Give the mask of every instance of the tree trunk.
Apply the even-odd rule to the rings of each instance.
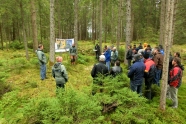
[[[117,50],[119,50],[119,46],[121,38],[121,34],[120,36],[121,33],[121,29],[120,31],[121,27],[121,13],[122,15],[121,10],[122,12],[121,8],[122,4],[122,0],[120,0],[118,3],[118,18],[117,31]]]
[[[165,24],[164,26],[165,21],[165,17],[166,7],[165,9],[166,1],[165,0],[161,0],[161,7],[160,20],[160,30],[159,43],[160,45],[164,45],[164,36],[165,32],[164,34],[165,26],[164,28]]]
[[[177,10],[178,0],[175,0],[174,4],[174,8],[173,19],[173,26],[172,33],[171,46],[173,45],[174,38],[175,26],[176,18],[176,14]]]
[[[126,10],[127,8],[126,13],[126,38],[125,51],[125,55],[124,59],[125,65],[127,62],[126,58],[127,50],[128,50],[127,46],[130,45],[131,41],[131,20],[132,22],[131,17],[131,0],[127,0],[127,5]]]
[[[20,3],[21,17],[22,22],[23,36],[24,44],[26,56],[26,59],[29,60],[28,50],[27,43],[26,30],[24,23],[24,16],[23,3],[22,2],[24,1],[21,0]]]
[[[4,49],[3,42],[3,34],[2,30],[3,32],[2,27],[2,23],[0,23],[0,31],[1,39],[0,37],[1,41],[2,51]]]
[[[78,4],[79,0],[74,0],[74,38],[76,49],[78,49]]]
[[[35,4],[35,0],[31,0],[31,8],[32,18],[31,16],[32,22],[32,28],[33,42],[33,50],[35,53],[35,49],[36,51],[38,47],[37,34],[37,28],[36,15]]]
[[[54,6],[55,0],[50,0],[50,58],[49,56],[50,63],[48,64],[53,65],[55,61],[55,27],[54,12]]]
[[[102,54],[102,8],[103,0],[100,0],[100,18],[99,25],[100,23],[99,30],[99,41],[100,51]]]
[[[173,22],[174,6],[174,0],[167,0],[166,7],[165,27],[164,25],[165,28],[164,37],[165,44],[164,49],[165,50],[163,66],[162,85],[161,89],[160,102],[159,108],[162,110],[165,110],[166,104],[166,96],[167,90],[168,74],[169,58],[170,48],[172,36]]]

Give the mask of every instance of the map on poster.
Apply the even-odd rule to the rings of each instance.
[[[74,39],[62,39],[56,38],[55,47],[55,52],[65,52],[69,51],[69,50],[72,45],[73,43],[74,45]]]

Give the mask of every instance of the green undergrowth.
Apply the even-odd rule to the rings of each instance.
[[[173,109],[169,107],[172,101],[167,99],[166,106],[166,111],[162,111],[159,109],[160,97],[160,87],[153,85],[152,88],[153,99],[149,101],[130,90],[129,79],[126,74],[127,74],[126,66],[122,63],[121,64],[124,72],[120,75],[114,78],[110,76],[104,77],[101,76],[97,79],[102,82],[102,86],[93,83],[92,77],[89,75],[93,66],[97,61],[95,58],[95,54],[93,51],[94,45],[90,42],[81,42],[79,46],[80,47],[79,51],[78,60],[75,65],[71,65],[69,53],[56,53],[56,56],[63,56],[63,63],[68,71],[69,80],[66,85],[65,90],[56,91],[55,82],[54,78],[51,75],[51,68],[47,63],[47,80],[41,81],[39,75],[39,67],[36,55],[30,49],[29,52],[30,60],[25,59],[24,50],[18,50],[0,51],[0,69],[4,71],[0,71],[0,124],[49,124],[53,123],[58,124],[64,123],[65,124],[124,124],[122,123],[141,124],[184,124],[186,121],[185,109],[186,110],[185,104],[186,100],[185,93],[186,88],[185,75],[184,75],[182,84],[178,92],[179,105],[178,109]],[[92,88],[96,89],[96,94],[92,96]],[[47,57],[48,53],[46,53]]]

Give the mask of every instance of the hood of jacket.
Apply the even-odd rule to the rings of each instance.
[[[62,63],[58,62],[56,63],[55,63],[53,67],[55,68],[53,69],[60,69],[61,68],[61,64]]]

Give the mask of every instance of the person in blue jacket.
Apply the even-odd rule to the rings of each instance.
[[[132,91],[136,92],[141,95],[143,94],[141,94],[142,92],[142,87],[143,79],[144,75],[145,65],[143,61],[141,61],[141,56],[140,54],[136,54],[135,56],[134,54],[133,60],[134,58],[134,63],[130,68],[128,74],[129,79],[130,77],[130,87]]]
[[[105,44],[105,52],[103,53],[105,57],[106,67],[107,65],[108,70],[110,70],[110,66],[111,56],[111,52],[110,48],[108,48]]]

